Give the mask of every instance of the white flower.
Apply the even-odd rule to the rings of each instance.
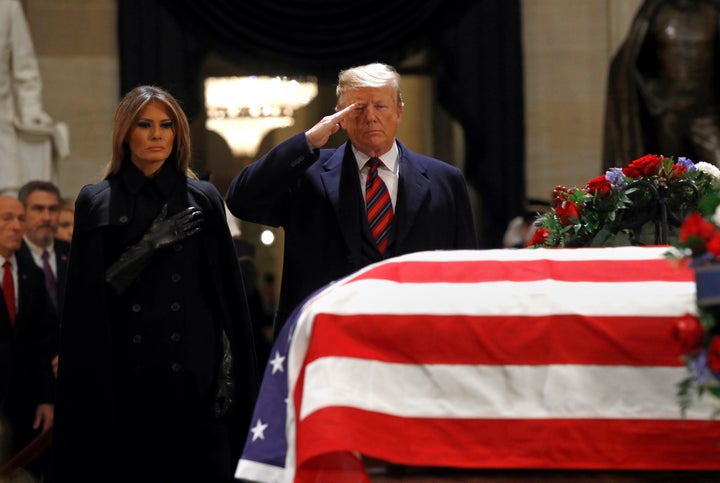
[[[705,173],[713,178],[714,181],[720,179],[720,169],[716,166],[707,162],[701,161],[695,164],[696,169],[700,171]]]
[[[714,214],[712,215],[711,220],[716,226],[720,226],[720,205],[717,206],[715,210]]]

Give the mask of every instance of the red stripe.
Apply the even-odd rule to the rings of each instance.
[[[378,243],[378,249],[380,253],[384,253],[387,249],[389,243],[389,239],[386,237]]]
[[[567,469],[720,469],[720,422],[668,420],[611,420],[589,419],[566,420],[424,419],[404,418],[348,408],[327,408],[312,414],[298,425],[297,436],[298,467],[315,456],[338,451],[358,451],[365,455],[395,463],[416,466],[443,466],[463,468],[544,468]]]
[[[651,366],[681,366],[678,347],[670,334],[678,318],[672,317],[595,317],[579,315],[554,315],[537,317],[503,316],[482,317],[454,315],[349,315],[317,314],[305,363],[324,356],[342,356],[401,363],[432,364],[508,364],[512,365],[581,364]]]
[[[379,219],[372,232],[374,238],[377,239],[378,235],[384,231],[387,227],[391,220],[393,215],[392,211],[387,211],[383,217]]]
[[[390,202],[390,197],[386,190],[385,192],[370,209],[368,212],[368,220],[372,220],[386,204]]]
[[[535,281],[549,279],[561,281],[610,282],[660,281],[673,282],[694,282],[694,271],[684,266],[679,266],[664,259],[654,260],[600,260],[566,261],[544,260],[499,261],[495,260],[481,261],[472,260],[452,261],[390,261],[359,274],[346,282],[365,279],[380,279],[411,283],[472,283],[494,281]]]
[[[369,188],[367,190],[366,195],[366,199],[370,200],[373,196],[378,190],[380,186],[380,184],[376,182],[373,182]]]
[[[366,196],[366,200],[369,200],[373,198],[377,192],[381,190],[381,188],[385,186],[380,177],[376,178],[367,191]]]

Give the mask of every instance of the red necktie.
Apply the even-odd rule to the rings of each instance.
[[[384,253],[388,246],[390,229],[393,216],[393,209],[390,195],[385,184],[378,174],[378,167],[381,162],[378,158],[372,158],[366,163],[370,166],[366,181],[366,205],[369,227],[380,253]]]
[[[15,293],[11,262],[6,260],[3,265],[4,273],[3,271],[2,288],[4,297],[11,323],[14,327],[16,318]]]

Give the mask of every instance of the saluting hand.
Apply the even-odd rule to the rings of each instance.
[[[320,121],[306,132],[306,137],[309,144],[312,149],[320,148],[327,143],[331,135],[336,133],[342,126],[342,124],[347,116],[355,109],[356,105],[354,103],[341,110],[331,115],[323,117]]]

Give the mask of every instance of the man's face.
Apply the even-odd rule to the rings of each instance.
[[[7,259],[14,252],[20,248],[24,231],[25,217],[25,211],[21,202],[13,197],[5,196],[0,196],[0,254]]]
[[[343,121],[342,126],[346,131],[351,142],[358,150],[371,157],[379,156],[390,150],[395,139],[396,132],[402,117],[402,109],[397,103],[395,92],[390,85],[378,88],[356,88],[345,93],[342,99],[342,105],[337,107],[343,108],[355,103],[357,108]]]
[[[26,237],[33,243],[41,247],[47,247],[52,244],[59,222],[59,211],[60,201],[54,193],[46,191],[37,190],[30,193],[26,202]]]

